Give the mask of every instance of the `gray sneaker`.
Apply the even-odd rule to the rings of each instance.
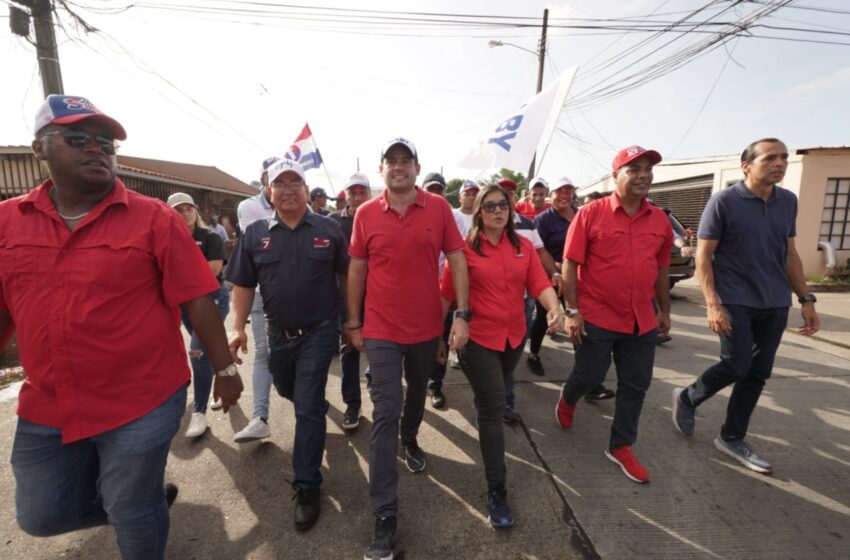
[[[747,442],[743,440],[738,442],[727,442],[718,437],[714,441],[715,447],[722,452],[738,461],[745,466],[753,471],[765,474],[772,474],[773,470],[771,464],[756,454]]]
[[[687,436],[693,435],[695,428],[695,412],[696,408],[685,405],[681,399],[681,394],[687,389],[681,388],[674,388],[672,392],[672,420],[674,425],[678,431]]]

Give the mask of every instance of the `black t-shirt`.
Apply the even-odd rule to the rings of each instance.
[[[193,232],[192,236],[196,244],[201,251],[207,261],[220,260],[225,260],[225,255],[223,241],[221,237],[211,229],[196,227]],[[216,279],[221,283],[222,281],[222,274],[220,271]]]

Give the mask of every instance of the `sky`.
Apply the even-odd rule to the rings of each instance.
[[[311,9],[273,7],[270,2],[226,2],[221,0],[153,0],[148,2],[78,0],[67,5],[96,31],[86,33],[67,11],[57,11],[62,27],[57,32],[65,93],[87,97],[129,131],[120,153],[135,156],[215,166],[245,182],[256,180],[267,155],[283,155],[308,121],[326,165],[321,169],[308,171],[308,184],[337,191],[358,167],[380,187],[380,153],[385,140],[402,135],[414,142],[420,152],[421,179],[430,171],[442,171],[447,178],[476,178],[487,176],[488,170],[461,170],[457,161],[534,94],[538,69],[537,53],[543,10],[549,8],[550,26],[544,67],[544,87],[569,66],[578,66],[577,75],[538,174],[550,179],[568,175],[580,187],[606,174],[617,149],[635,144],[658,150],[667,161],[739,153],[750,141],[763,137],[781,137],[792,148],[850,145],[850,6],[843,0],[796,0],[755,23],[771,27],[756,27],[687,59],[687,64],[611,98],[600,97],[599,88],[652,77],[652,69],[675,55],[684,59],[706,41],[718,38],[722,25],[702,25],[699,32],[654,34],[637,28],[652,25],[658,29],[702,7],[706,8],[686,21],[737,22],[779,0],[737,3],[721,0],[564,0],[559,2],[488,0],[373,1],[367,5],[334,0],[301,3]],[[0,88],[0,145],[29,145],[33,136],[33,116],[44,98],[33,46],[23,38],[11,35],[6,9],[0,5],[0,60],[4,79]],[[487,20],[488,25],[453,25],[460,15],[505,16],[506,20]],[[555,27],[569,24],[620,26],[595,30]],[[526,23],[528,26],[494,24],[494,21]],[[492,48],[491,39],[513,44]],[[351,8],[395,13],[350,12]]]

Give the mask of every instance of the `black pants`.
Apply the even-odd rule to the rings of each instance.
[[[486,348],[470,340],[458,352],[459,362],[473,390],[478,407],[479,441],[485,468],[485,474],[489,491],[504,485],[506,480],[506,470],[504,458],[505,450],[502,418],[505,410],[505,386],[522,354],[524,342],[512,349],[508,344],[502,352]]]
[[[642,335],[620,333],[604,329],[585,320],[584,324],[587,334],[576,348],[574,366],[563,388],[563,396],[568,403],[574,405],[592,388],[603,382],[613,356],[618,379],[614,415],[609,445],[612,449],[625,445],[631,445],[636,441],[640,414],[645,396],[651,382],[657,336],[657,329]]]

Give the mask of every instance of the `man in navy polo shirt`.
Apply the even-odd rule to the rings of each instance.
[[[275,214],[269,218],[255,221],[248,226],[233,252],[226,276],[234,285],[232,298],[236,336],[229,346],[236,361],[238,348],[247,353],[245,325],[253,303],[255,286],[259,285],[266,317],[269,348],[269,370],[278,393],[294,403],[296,419],[293,453],[293,487],[296,493],[295,526],[300,532],[310,529],[318,519],[321,476],[320,471],[326,436],[325,393],[328,371],[337,344],[339,307],[336,281],[345,286],[348,261],[346,240],[338,222],[307,211],[308,192],[302,167],[296,162],[282,158],[268,169]]]
[[[771,464],[757,455],[745,440],[750,419],[765,383],[771,374],[774,360],[787,320],[791,289],[798,295],[804,323],[797,332],[809,336],[819,331],[819,319],[814,306],[816,297],[808,291],[801,260],[795,248],[797,200],[794,194],[776,185],[784,176],[788,163],[788,150],[784,143],[774,138],[753,141],[742,153],[741,166],[746,179],[712,196],[703,213],[698,230],[697,273],[706,300],[709,327],[721,337],[720,362],[709,368],[690,386],[673,390],[673,420],[675,427],[685,435],[692,435],[695,428],[695,408],[724,388],[733,385],[724,425],[714,443],[718,449],[754,471],[767,474],[772,472]]]

